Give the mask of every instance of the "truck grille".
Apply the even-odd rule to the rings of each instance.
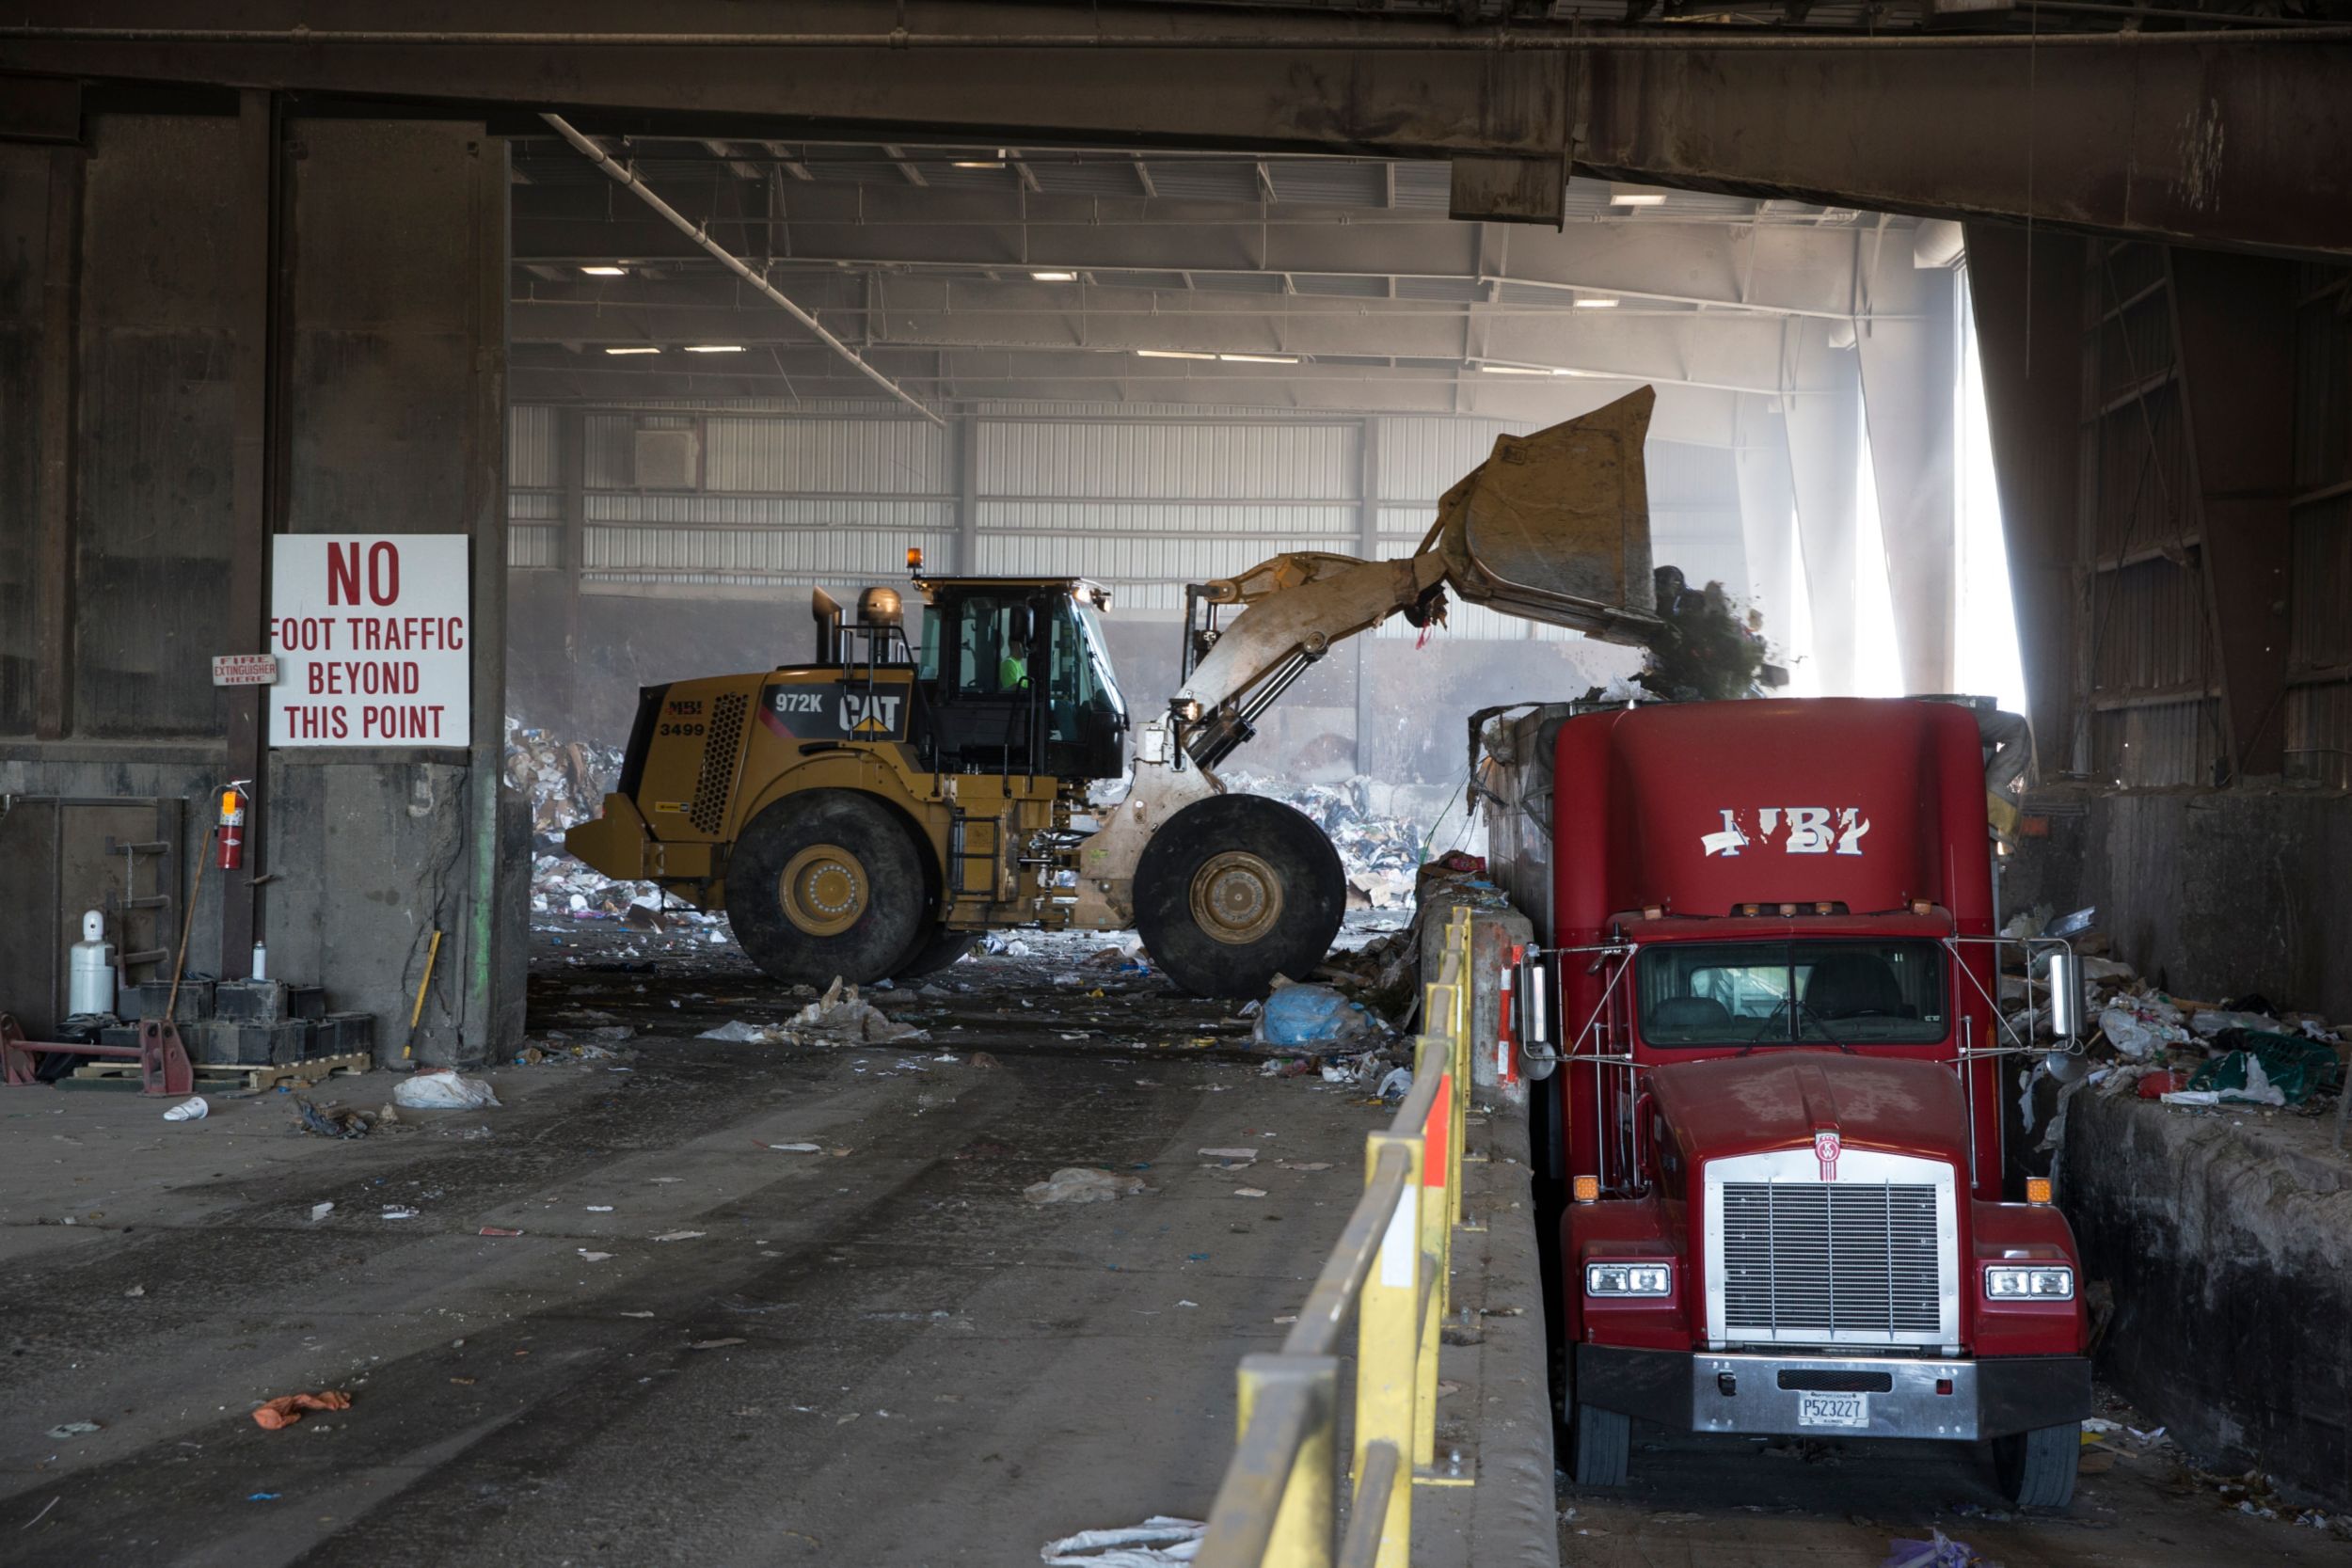
[[[1940,1330],[1937,1188],[1931,1184],[1846,1182],[1725,1182],[1721,1190],[1724,1326],[1732,1336],[1756,1331],[1784,1340],[1812,1332],[1828,1339],[1851,1334],[1932,1340]]]

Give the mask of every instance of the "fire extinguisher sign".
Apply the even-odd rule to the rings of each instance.
[[[385,535],[285,534],[274,539],[269,648],[279,667],[272,690],[270,743],[275,747],[463,747],[470,742],[470,650],[469,539],[460,534]]]

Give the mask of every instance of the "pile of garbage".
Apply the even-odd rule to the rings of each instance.
[[[1401,816],[1375,815],[1368,804],[1375,781],[1360,775],[1338,785],[1299,785],[1235,771],[1224,777],[1232,791],[1272,798],[1294,807],[1316,822],[1338,849],[1349,882],[1349,908],[1409,908],[1413,900],[1415,872],[1433,824],[1424,824]]]
[[[2002,930],[2005,937],[2065,936],[2079,957],[2089,1029],[2081,1056],[2053,1054],[2042,1059],[2021,1082],[2028,1132],[2033,1130],[2033,1085],[2044,1075],[2061,1083],[2058,1108],[2042,1147],[2055,1147],[2062,1132],[2065,1101],[2083,1087],[2107,1098],[2130,1093],[2177,1108],[2265,1107],[2317,1115],[2321,1100],[2344,1092],[2344,1037],[2323,1016],[2279,1006],[2259,993],[2208,1002],[2169,994],[2109,954],[2107,941],[2088,909],[2054,922],[2046,908],[2015,916]],[[2050,1036],[2045,949],[2036,957],[2034,971],[2001,975],[2002,1005],[2010,1027],[2022,1040],[2034,1027]]]
[[[1767,658],[1760,614],[1753,610],[1742,612],[1719,581],[1709,581],[1701,589],[1691,589],[1681,570],[1664,564],[1654,570],[1654,585],[1661,629],[1648,645],[1648,659],[1636,680],[1652,697],[1676,702],[1738,699],[1760,694]]]
[[[651,934],[723,927],[724,916],[690,910],[664,898],[655,882],[612,880],[563,851],[564,831],[597,816],[620,771],[623,755],[618,750],[559,737],[510,715],[505,720],[504,783],[530,799],[532,822],[532,913],[537,926],[559,928],[564,921],[612,919]],[[709,929],[695,938],[721,945],[727,940],[723,929]]]
[[[698,1037],[735,1043],[828,1046],[922,1042],[930,1037],[925,1031],[894,1020],[860,997],[859,988],[836,976],[822,997],[806,1005],[782,1024],[758,1025],[739,1019],[702,1033]]]

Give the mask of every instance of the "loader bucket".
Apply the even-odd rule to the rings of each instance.
[[[1643,642],[1658,631],[1643,447],[1656,395],[1646,387],[1587,415],[1524,436],[1499,436],[1489,457],[1444,494],[1432,533],[1454,589],[1466,599],[1516,616],[1576,628],[1613,641]]]

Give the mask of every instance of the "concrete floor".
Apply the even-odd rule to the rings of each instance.
[[[1561,1560],[1571,1568],[1872,1568],[1887,1560],[1895,1539],[1930,1540],[1937,1529],[2001,1568],[2198,1568],[2257,1563],[2340,1565],[2352,1560],[2352,1516],[2323,1528],[2246,1514],[2210,1483],[2199,1483],[2180,1450],[2162,1441],[2146,1446],[2121,1435],[2102,1441],[2117,1450],[2103,1473],[2082,1475],[2074,1504],[2064,1514],[2014,1514],[2003,1503],[1985,1450],[1953,1445],[1883,1442],[1795,1446],[1724,1437],[1667,1434],[1636,1423],[1631,1481],[1624,1488],[1585,1491],[1561,1481]],[[2106,1418],[2137,1426],[2136,1413],[2103,1396]]]
[[[958,967],[946,1003],[883,993],[896,1011],[930,1013],[928,1045],[811,1050],[693,1039],[723,1019],[780,1020],[775,995],[727,952],[633,974],[564,962],[653,942],[614,932],[538,947],[533,1029],[637,1026],[620,1059],[502,1068],[492,1074],[504,1109],[408,1114],[420,1128],[342,1143],[297,1135],[288,1096],[218,1101],[209,1120],[168,1126],[137,1096],[24,1089],[0,1099],[0,1272],[11,1353],[0,1366],[0,1562],[33,1564],[864,1563],[1030,1563],[1050,1536],[1206,1510],[1231,1449],[1235,1358],[1275,1345],[1355,1198],[1363,1132],[1387,1114],[1319,1081],[1261,1079],[1226,1008],[1071,961],[1099,942]],[[1136,1171],[1157,1192],[1088,1207],[1032,1207],[1020,1189],[1069,1164]],[[350,1390],[354,1408],[267,1433],[246,1413],[266,1397],[320,1387]],[[389,1075],[336,1081],[317,1097],[372,1109],[389,1096]],[[1199,1148],[1247,1145],[1263,1151],[1247,1173],[1203,1167]],[[78,1420],[104,1430],[58,1439],[43,1433]],[[802,1140],[834,1152],[783,1153],[764,1146]]]

